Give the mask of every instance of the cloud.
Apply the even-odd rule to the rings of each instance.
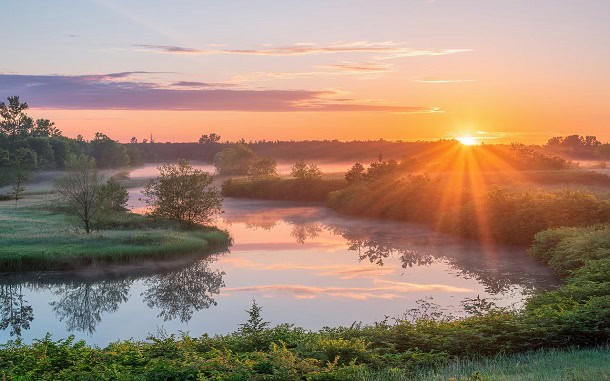
[[[357,73],[372,73],[387,72],[391,72],[395,71],[394,65],[383,63],[371,61],[366,61],[362,62],[342,62],[338,64],[327,65],[323,65],[317,66],[321,68],[326,68],[336,70],[340,72]]]
[[[288,112],[286,111],[319,111],[414,112],[430,112],[434,107],[424,107],[380,104],[332,99],[341,93],[333,90],[268,90],[206,88],[172,88],[156,83],[135,81],[126,78],[135,73],[148,73],[146,72],[123,72],[117,73],[73,76],[65,75],[28,75],[0,74],[0,97],[5,98],[12,95],[20,95],[35,108],[74,109],[178,110]]]
[[[439,284],[420,284],[403,282],[385,281],[378,281],[379,285],[375,285],[370,287],[322,287],[301,285],[283,284],[260,285],[226,288],[221,292],[226,295],[230,295],[234,293],[252,292],[261,293],[265,295],[278,294],[285,294],[300,299],[312,299],[320,297],[332,297],[361,300],[374,299],[393,299],[404,298],[406,293],[421,292],[439,292],[454,293],[470,292],[474,291],[470,289]]]
[[[256,72],[235,76],[232,79],[233,82],[252,82],[273,79],[285,80],[286,79],[321,78],[344,76],[358,77],[362,79],[373,79],[377,78],[382,74],[395,71],[394,65],[368,61],[358,63],[356,62],[347,62],[331,65],[320,65],[315,67],[324,70],[320,70],[297,72]]]
[[[473,82],[477,80],[469,79],[449,79],[434,77],[426,76],[428,77],[421,77],[412,79],[412,81],[416,82],[425,83],[435,84],[452,83],[456,83]]]
[[[171,86],[176,87],[196,88],[223,87],[233,87],[238,86],[237,84],[229,83],[208,82],[190,81],[179,81],[171,84]]]
[[[133,47],[142,48],[151,51],[155,51],[160,53],[177,54],[215,54],[218,50],[204,50],[177,46],[161,45],[137,44]]]
[[[202,49],[177,46],[140,44],[134,46],[134,47],[160,53],[171,54],[231,54],[261,56],[298,56],[318,54],[357,53],[374,53],[378,55],[377,59],[424,56],[437,56],[471,51],[471,49],[416,49],[407,47],[402,43],[391,41],[379,42],[358,41],[354,42],[339,42],[331,44],[323,45],[312,43],[299,43],[286,46],[270,47],[266,46],[255,49]]]

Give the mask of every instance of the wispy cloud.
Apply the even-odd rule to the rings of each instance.
[[[323,68],[332,69],[340,72],[357,73],[371,73],[388,72],[392,72],[396,70],[394,65],[390,64],[371,61],[364,61],[362,62],[342,62],[337,64],[325,65],[319,65],[318,68]]]
[[[58,75],[30,75],[0,74],[0,97],[4,98],[13,95],[20,95],[34,107],[41,108],[72,109],[121,109],[144,110],[191,110],[214,111],[265,111],[269,112],[310,111],[425,112],[434,108],[425,107],[371,103],[337,98],[341,93],[333,90],[280,90],[227,89],[203,86],[199,88],[184,86],[169,86],[157,83],[136,81],[126,78],[138,72],[116,73],[72,76]]]
[[[477,80],[469,79],[453,79],[436,77],[426,76],[427,77],[423,77],[413,78],[412,81],[422,83],[438,84],[451,83],[456,83],[473,82]]]
[[[354,42],[339,42],[325,45],[313,43],[301,43],[285,46],[264,46],[259,48],[247,49],[202,49],[189,47],[162,45],[156,45],[144,44],[132,45],[136,48],[160,53],[173,54],[232,54],[262,56],[298,56],[318,54],[353,53],[372,53],[376,54],[378,59],[424,56],[435,56],[460,53],[472,51],[469,49],[419,49],[407,47],[404,43],[389,41],[379,42],[358,41]]]
[[[295,72],[256,72],[234,76],[231,81],[238,82],[252,82],[272,79],[285,80],[294,79],[323,78],[345,76],[356,77],[362,79],[373,79],[377,78],[382,74],[395,71],[394,65],[376,62],[366,61],[364,62],[347,62],[331,65],[320,65],[316,66],[319,70]]]
[[[207,88],[214,87],[219,88],[234,87],[239,85],[232,83],[212,82],[187,81],[186,81],[179,81],[170,84],[170,86],[182,88]]]

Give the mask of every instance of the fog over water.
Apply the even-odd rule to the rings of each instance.
[[[0,301],[4,307],[1,311],[0,343],[20,335],[27,341],[42,337],[49,331],[57,339],[72,334],[89,342],[102,345],[124,338],[144,339],[150,334],[188,332],[193,335],[233,332],[247,317],[245,311],[255,298],[263,308],[263,317],[273,323],[287,322],[312,329],[328,326],[349,325],[356,321],[369,323],[400,315],[417,305],[416,301],[428,298],[453,315],[463,315],[462,300],[479,296],[492,299],[498,305],[519,307],[527,294],[557,284],[549,269],[531,260],[522,248],[487,248],[433,231],[418,225],[341,216],[319,205],[298,203],[250,200],[226,199],[218,225],[228,230],[235,241],[229,252],[209,256],[193,255],[168,261],[97,267],[71,273],[35,273],[0,276]],[[137,189],[131,189],[130,206],[137,210],[142,207]]]

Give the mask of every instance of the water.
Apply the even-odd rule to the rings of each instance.
[[[235,240],[229,253],[189,256],[170,261],[88,268],[74,273],[35,273],[16,275],[3,274],[0,278],[0,343],[21,335],[26,342],[50,332],[57,339],[71,334],[100,346],[119,339],[144,339],[150,334],[188,332],[193,335],[233,332],[247,317],[245,311],[255,298],[263,307],[263,316],[273,323],[289,322],[306,328],[317,329],[326,326],[349,325],[356,321],[370,323],[402,314],[417,305],[415,301],[428,298],[451,314],[463,316],[462,300],[479,296],[492,300],[501,306],[520,306],[527,295],[556,283],[549,270],[529,258],[521,248],[487,248],[434,232],[419,225],[345,217],[314,204],[226,199],[219,225],[229,231]],[[136,190],[132,190],[130,203],[135,210],[141,207]]]
[[[137,168],[130,172],[130,177],[135,179],[138,178],[147,178],[158,175],[157,167],[165,163],[161,163],[153,164],[149,163],[141,167]],[[344,172],[350,169],[354,163],[347,163],[321,162],[316,164],[323,173],[331,173]],[[193,167],[207,172],[214,173],[216,169],[214,165],[210,163],[202,163],[192,162]],[[281,174],[289,174],[293,163],[282,162],[277,164],[277,172]]]

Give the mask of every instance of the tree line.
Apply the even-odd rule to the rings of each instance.
[[[7,102],[0,102],[0,186],[11,185],[12,192],[10,196],[16,200],[22,197],[25,182],[29,180],[37,170],[64,170],[71,157],[77,157],[84,155],[94,158],[99,168],[114,168],[143,164],[145,155],[136,145],[128,145],[122,144],[101,133],[96,133],[94,138],[90,141],[86,141],[81,135],[74,139],[63,136],[61,131],[49,119],[39,119],[35,120],[27,114],[29,106],[26,102],[22,102],[18,96],[8,97]]]

